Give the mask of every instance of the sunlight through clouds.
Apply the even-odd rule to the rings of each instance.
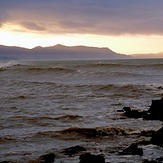
[[[157,2],[153,0],[143,1],[138,0],[134,1],[127,0],[122,2],[121,0],[108,0],[98,1],[96,0],[92,1],[80,0],[76,1],[72,0],[69,1],[61,0],[52,1],[48,0],[46,2],[42,0],[38,2],[30,0],[26,1],[15,0],[11,2],[9,2],[2,0],[0,3],[0,32],[1,36],[0,43],[2,45],[20,46],[30,48],[37,46],[52,46],[58,44],[70,46],[80,45],[98,47],[107,47],[119,53],[126,53],[124,54],[158,52],[163,51],[162,45],[163,37],[163,11],[162,9],[163,1],[159,0]]]

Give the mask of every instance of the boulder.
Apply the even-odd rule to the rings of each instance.
[[[123,109],[125,117],[126,116],[130,118],[143,118],[145,120],[158,120],[163,121],[163,98],[162,98],[158,100],[152,100],[152,103],[148,111],[143,111],[133,110],[129,107],[124,107]]]
[[[141,162],[143,163],[162,163],[163,161],[163,157],[161,157],[159,158],[150,160],[146,159]]]
[[[152,119],[161,120],[162,122],[163,118],[163,98],[159,99],[161,100],[152,100],[152,103],[149,110],[148,109],[149,117]]]
[[[121,152],[118,154],[123,155],[138,155],[142,156],[143,155],[143,151],[142,148],[138,148],[138,145],[135,143],[132,144]]]
[[[151,144],[157,145],[163,147],[163,127],[158,130],[159,131],[154,132],[150,141]]]
[[[40,160],[37,162],[42,163],[54,163],[55,159],[55,157],[56,157],[54,153],[49,153],[51,154],[48,154],[40,156],[38,160]]]
[[[80,161],[79,163],[105,163],[105,159],[104,159],[103,155],[96,155],[88,153],[84,153],[86,154],[83,154],[79,157]]]
[[[142,118],[144,114],[144,112],[140,112],[136,110],[133,110],[129,107],[124,107],[123,110],[125,111],[124,115],[130,118]]]

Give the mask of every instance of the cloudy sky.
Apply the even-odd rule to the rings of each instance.
[[[13,0],[9,1],[5,0],[0,0],[0,44],[3,45],[18,46],[31,48],[37,46],[50,46],[58,44],[61,44],[69,46],[80,45],[103,47],[107,47],[117,52],[126,54],[139,53],[150,53],[163,51],[163,0]]]

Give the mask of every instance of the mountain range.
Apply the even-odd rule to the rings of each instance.
[[[17,47],[6,46],[0,45],[0,59],[4,59],[9,60],[7,59],[26,60],[84,60],[91,59],[89,60],[98,59],[126,59],[131,57],[124,54],[120,54],[113,51],[108,48],[86,47],[88,46],[75,46],[71,47],[58,44],[58,45],[47,47],[42,47],[40,46],[30,49],[25,48]]]
[[[163,52],[159,52],[161,53],[153,53],[139,54],[132,54],[131,56],[135,58],[163,58]]]

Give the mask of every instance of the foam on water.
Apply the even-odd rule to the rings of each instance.
[[[20,62],[18,61],[9,61],[5,62],[0,62],[0,69],[4,69],[15,66],[20,65]]]

